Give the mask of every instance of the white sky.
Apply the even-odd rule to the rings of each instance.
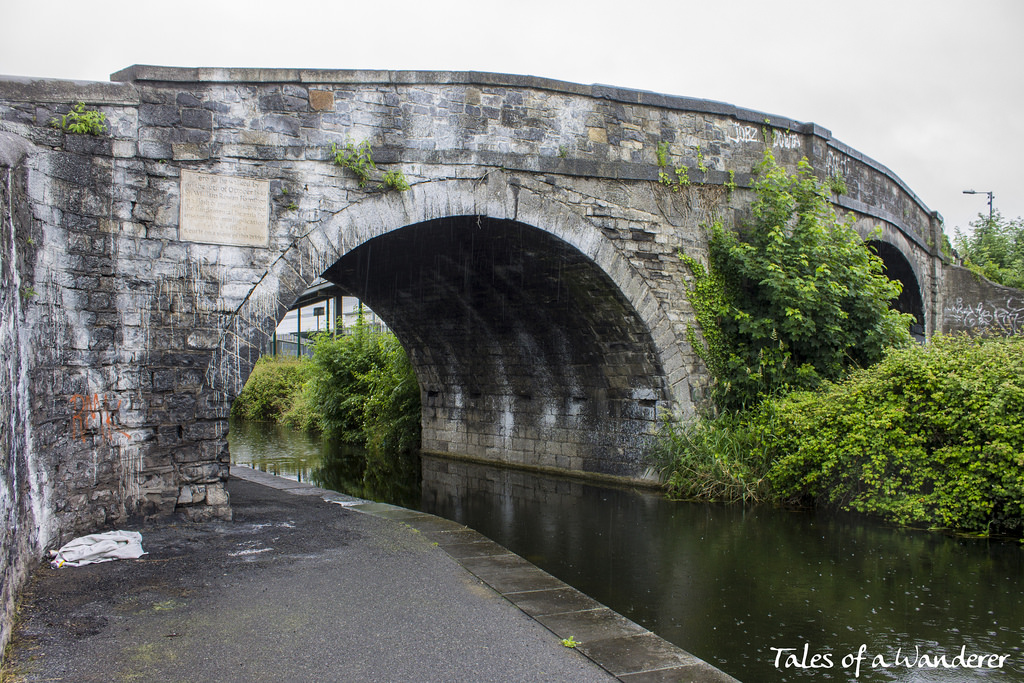
[[[488,71],[534,75],[587,84],[601,83],[719,101],[824,126],[837,138],[893,170],[932,209],[943,214],[949,234],[988,209],[986,197],[962,195],[964,189],[992,190],[996,208],[1009,217],[1024,216],[1024,140],[1018,128],[1024,101],[1024,0],[681,0],[654,2],[646,0],[516,0],[495,4],[480,0],[434,0],[374,2],[342,0],[178,0],[160,3],[143,0],[107,0],[93,4],[63,0],[0,0],[0,74],[97,80],[132,64]]]

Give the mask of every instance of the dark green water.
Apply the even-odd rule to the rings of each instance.
[[[608,606],[747,683],[767,681],[1024,681],[1024,550],[1019,543],[959,538],[933,533],[886,528],[860,519],[775,510],[675,503],[648,492],[592,486],[575,481],[433,458],[368,463],[356,450],[342,451],[308,436],[258,425],[233,424],[229,438],[233,461],[356,495],[421,509],[469,525]],[[964,655],[1005,655],[1002,668],[968,667],[953,659],[963,649]],[[921,668],[916,652],[933,658],[944,654],[951,668]],[[790,653],[794,663],[809,664],[816,653],[818,668],[785,667]],[[864,648],[859,678],[854,658]]]

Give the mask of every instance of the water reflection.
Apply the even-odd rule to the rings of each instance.
[[[720,506],[673,503],[654,493],[593,486],[576,481],[423,456],[421,482],[415,482],[415,464],[365,464],[361,472],[350,457],[330,453],[324,466],[311,469],[319,484],[362,496],[415,507],[413,489],[422,486],[421,508],[471,526],[619,612],[748,683],[763,681],[1024,681],[1024,552],[1020,545],[880,527],[856,518]],[[920,669],[892,665],[898,648],[913,658],[915,647],[930,655],[993,654],[1009,655],[1002,669]],[[810,654],[829,654],[832,668],[776,670],[774,648],[790,648],[801,657],[806,643]],[[844,655],[856,654],[862,644],[866,654],[859,679],[841,665]],[[407,483],[390,487],[408,498],[387,498],[389,476]],[[890,667],[870,666],[880,654]]]
[[[229,426],[228,440],[232,464],[242,465],[297,481],[312,481],[312,471],[319,467],[323,452],[330,449],[317,435],[296,431],[271,423],[254,422],[232,419]]]
[[[393,458],[377,457],[363,449],[344,444],[333,444],[325,453],[320,467],[313,472],[313,481],[318,486],[369,500],[386,502],[418,510],[420,503],[420,486],[419,457],[415,454],[406,454]]]
[[[321,487],[372,500],[389,502],[418,510],[420,502],[420,478],[419,457],[413,454],[391,457],[374,456],[363,449],[325,439],[315,434],[299,432],[270,423],[249,422],[232,419],[228,436],[232,463],[251,467],[255,469],[298,481],[307,481]]]

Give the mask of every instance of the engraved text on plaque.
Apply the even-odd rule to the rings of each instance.
[[[180,210],[179,239],[198,242],[247,246],[267,247],[269,240],[269,181],[208,174],[182,170],[180,182]]]

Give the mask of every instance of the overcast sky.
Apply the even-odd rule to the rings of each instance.
[[[388,1],[308,0],[176,0],[172,2],[109,0],[93,4],[63,0],[0,0],[0,74],[101,81],[130,64],[488,71],[534,75],[587,84],[601,83],[719,101],[824,126],[837,138],[893,170],[932,209],[943,214],[949,234],[988,209],[986,197],[962,195],[963,189],[993,190],[997,209],[1009,217],[1024,216],[1024,136],[1019,129],[1024,95],[1024,0],[739,0],[609,1],[515,0],[499,3],[457,0]]]

